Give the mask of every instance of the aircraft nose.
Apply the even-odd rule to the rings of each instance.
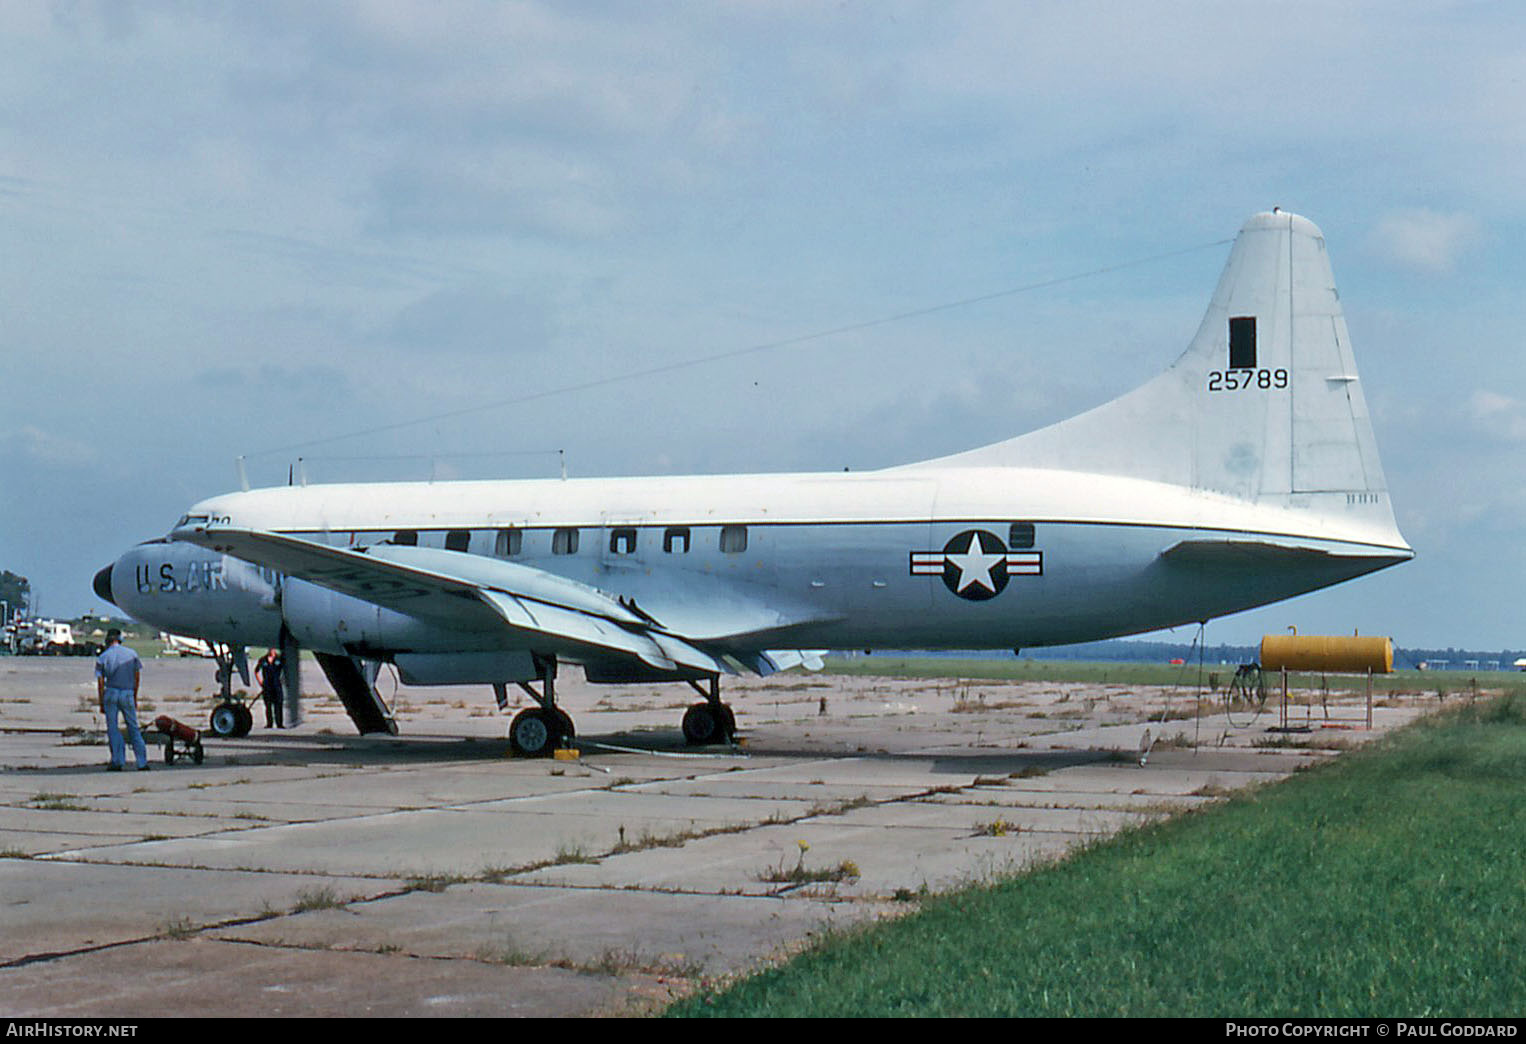
[[[112,605],[117,605],[112,593],[111,584],[112,565],[108,565],[96,573],[93,582],[93,589],[98,596]]]

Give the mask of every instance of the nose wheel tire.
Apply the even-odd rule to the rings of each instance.
[[[212,734],[221,738],[229,738],[237,736],[241,719],[238,713],[239,705],[229,702],[219,703],[212,711],[209,720],[209,729]]]
[[[209,731],[220,738],[238,738],[246,735],[251,731],[253,724],[253,715],[245,705],[231,702],[219,703],[212,711],[209,720]]]

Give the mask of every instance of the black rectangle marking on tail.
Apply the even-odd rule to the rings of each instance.
[[[1229,325],[1228,369],[1253,369],[1257,368],[1256,321],[1255,317],[1230,317]]]

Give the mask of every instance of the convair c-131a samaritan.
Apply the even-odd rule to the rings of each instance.
[[[1410,559],[1414,553],[1397,530],[1322,233],[1307,219],[1278,210],[1253,216],[1240,231],[1198,334],[1167,371],[1119,398],[1048,428],[952,456],[871,472],[603,479],[298,485],[232,493],[196,503],[165,538],[139,545],[96,576],[96,591],[138,619],[236,649],[249,645],[311,649],[361,732],[396,730],[373,682],[381,663],[392,663],[408,685],[491,683],[503,707],[508,683],[521,684],[538,702],[512,720],[509,741],[519,754],[544,755],[573,738],[573,722],[554,702],[558,664],[580,664],[591,682],[687,681],[705,697],[684,714],[683,733],[695,745],[731,739],[736,719],[720,696],[719,677],[744,671],[768,674],[834,648],[1010,649],[1081,642],[1201,621],[1315,590]]]

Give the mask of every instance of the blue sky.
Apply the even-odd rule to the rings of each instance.
[[[0,495],[0,566],[29,576],[45,613],[99,609],[89,578],[131,543],[163,533],[192,500],[236,487],[234,457],[245,453],[254,484],[280,483],[299,454],[313,480],[554,475],[561,449],[574,475],[872,468],[945,453],[1026,431],[1112,397],[1171,363],[1197,326],[1233,235],[1249,214],[1278,205],[1313,218],[1326,233],[1401,527],[1420,557],[1376,577],[1210,625],[1209,641],[1247,642],[1270,630],[1389,632],[1401,645],[1524,646],[1526,379],[1519,280],[1526,172],[1526,10],[1510,4],[836,3],[0,3]],[[568,394],[542,393],[1196,247],[1171,258],[961,308]],[[530,400],[361,437],[334,436],[539,395]]]

